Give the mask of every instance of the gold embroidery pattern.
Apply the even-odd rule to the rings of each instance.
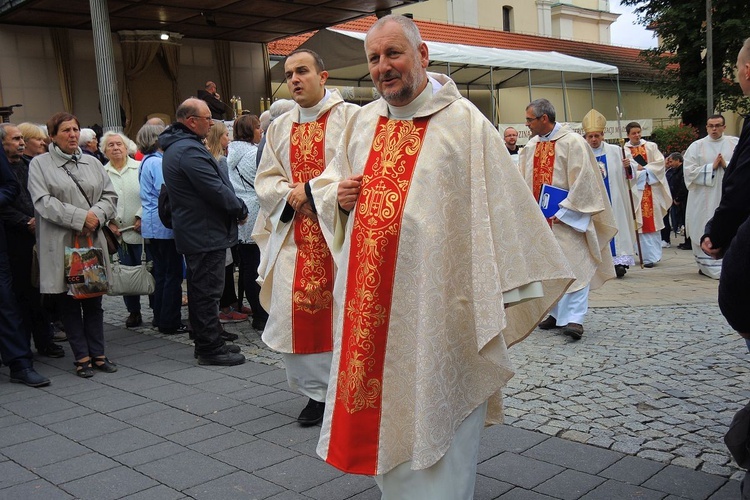
[[[325,266],[331,255],[317,222],[301,214],[295,217],[300,230],[301,238],[297,243],[300,254],[304,256],[299,281],[300,290],[296,290],[293,294],[293,301],[295,308],[311,314],[331,307],[333,298]]]
[[[321,155],[324,149],[316,147],[316,145],[324,142],[325,130],[322,124],[316,121],[304,124],[300,124],[296,127],[290,139],[293,150],[295,154],[290,163],[297,166],[294,170],[293,175],[295,182],[305,182],[321,174],[325,166],[325,162]]]
[[[298,249],[298,256],[302,261],[302,266],[298,270],[299,274],[292,297],[292,301],[296,309],[312,314],[331,307],[333,300],[331,282],[326,270],[326,264],[332,258],[317,221],[301,214],[296,214],[294,223],[297,229],[295,239]],[[325,128],[321,120],[294,126],[291,138],[293,157],[291,161],[292,169],[292,177],[295,182],[305,182],[320,175],[325,168],[324,151]]]
[[[381,381],[399,236],[403,211],[417,157],[422,146],[426,120],[418,122],[389,120],[380,124],[373,142],[371,154],[364,173],[352,235],[345,315],[344,356],[338,378],[338,398],[348,413],[352,414],[363,410],[379,408],[381,400]]]

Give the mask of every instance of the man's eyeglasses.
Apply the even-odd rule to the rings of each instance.
[[[211,121],[212,119],[212,117],[210,116],[207,117],[198,115],[190,115],[190,117],[197,118],[205,119],[206,120]]]
[[[707,128],[712,128],[710,129],[717,128],[722,128],[726,125],[720,124],[707,124]]]
[[[525,119],[526,123],[530,123],[541,118],[541,116],[537,116],[539,117],[531,117],[533,118],[526,117]]]

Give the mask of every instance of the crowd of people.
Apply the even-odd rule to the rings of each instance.
[[[745,245],[747,209],[739,217],[736,208],[742,195],[747,126],[740,140],[724,135],[724,118],[719,114],[708,118],[707,137],[665,158],[655,143],[642,139],[640,123],[626,124],[628,142],[619,147],[604,142],[605,116],[593,109],[583,119],[584,136],[557,121],[555,107],[546,99],[533,100],[524,110],[532,138],[521,148],[515,128],[499,132],[459,91],[450,77],[426,72],[430,55],[414,22],[405,17],[388,15],[376,21],[365,38],[366,60],[380,99],[362,108],[345,102],[337,90],[325,87],[328,74],[318,53],[302,48],[289,54],[283,66],[292,100],[276,102],[263,116],[241,115],[233,123],[231,141],[215,84],[178,106],[173,125],[150,120],[138,131],[135,143],[119,132],[107,132],[98,140],[69,113],[55,113],[44,129],[30,124],[0,126],[5,155],[0,155],[0,298],[5,306],[0,309],[0,354],[14,381],[36,387],[51,383],[34,370],[30,338],[41,356],[61,357],[65,350],[53,341],[55,319],[62,321],[79,377],[118,370],[106,355],[101,296],[79,299],[67,294],[63,250],[85,237],[89,246],[107,248],[104,226],[119,239],[118,259],[125,264],[139,264],[144,249],[152,263],[157,290],[147,298],[156,330],[165,335],[189,333],[198,364],[232,366],[246,361],[221,323],[250,320],[268,347],[282,353],[289,386],[309,398],[296,421],[303,426],[322,424],[317,454],[342,471],[375,476],[385,498],[472,499],[482,426],[502,421],[502,389],[514,374],[507,350],[537,328],[558,328],[575,340],[583,339],[589,292],[610,279],[624,277],[637,258],[648,269],[661,261],[665,226],[685,227],[701,275],[721,279],[721,255],[739,269],[747,269],[747,251],[734,251],[733,236]],[[141,296],[125,297],[127,328],[142,325]],[[740,79],[750,80],[747,43],[738,62]],[[183,322],[181,312],[183,274],[187,283],[188,323]],[[729,311],[735,284],[721,281]],[[172,220],[164,221],[158,212],[168,197]],[[732,326],[750,332],[741,321]]]

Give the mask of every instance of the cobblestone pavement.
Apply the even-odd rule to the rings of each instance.
[[[724,447],[722,437],[735,411],[750,398],[746,344],[726,325],[716,305],[717,282],[698,275],[690,252],[666,249],[663,261],[653,269],[631,269],[623,280],[613,280],[592,294],[584,338],[576,343],[556,330],[536,331],[509,352],[518,370],[505,391],[506,424],[485,429],[480,452],[475,499],[606,499],[633,498],[717,500],[737,498],[739,471]],[[225,325],[227,330],[240,334],[238,342],[250,362],[237,368],[201,367],[195,364],[187,335],[163,336],[150,327],[151,315],[143,298],[144,327],[124,329],[126,312],[121,298],[104,298],[109,353],[121,371],[84,380],[74,376],[70,356],[58,360],[38,359],[38,370],[54,379],[51,387],[35,390],[9,383],[4,370],[0,379],[0,498],[270,498],[275,500],[324,499],[376,500],[380,496],[371,479],[342,474],[323,464],[315,454],[317,428],[300,429],[293,420],[306,401],[287,387],[279,356],[266,348],[248,322]]]
[[[662,262],[652,269],[632,268],[623,279],[612,280],[593,292],[583,340],[576,343],[556,330],[542,331],[537,329],[526,340],[509,350],[517,371],[505,392],[506,421],[514,426],[653,460],[729,477],[740,475],[723,443],[723,436],[734,413],[750,399],[750,358],[743,340],[727,325],[716,304],[717,282],[699,275],[690,251],[666,248]],[[249,360],[276,366],[283,366],[279,355],[267,348],[249,322],[226,324],[225,329],[240,335],[238,343]],[[127,315],[121,300],[107,297],[105,322],[121,325]],[[189,344],[187,337],[182,335],[170,339]],[[143,327],[142,332],[158,336],[151,328]],[[144,324],[150,323],[144,307]]]

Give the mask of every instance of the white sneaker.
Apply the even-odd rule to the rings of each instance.
[[[661,243],[661,247],[664,248],[671,248],[671,243],[667,242],[662,240]]]

